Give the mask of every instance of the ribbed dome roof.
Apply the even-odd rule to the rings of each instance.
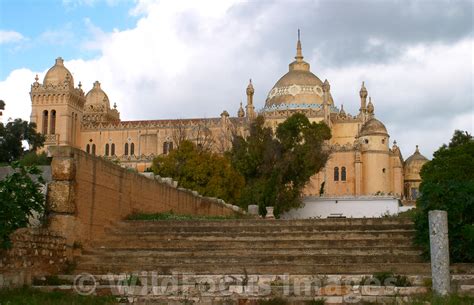
[[[43,83],[45,85],[63,85],[66,80],[68,84],[72,87],[74,86],[74,81],[72,75],[68,69],[64,66],[63,60],[60,56],[56,60],[55,65],[48,70],[44,78]]]
[[[382,135],[388,135],[387,130],[384,124],[378,120],[374,118],[372,118],[366,122],[362,127],[360,132],[360,136],[373,135],[381,134]]]
[[[107,108],[105,109],[110,109],[110,105],[108,96],[107,95],[101,88],[100,83],[96,81],[93,86],[93,87],[86,95],[86,105],[95,105],[100,104],[98,105],[103,105]]]
[[[405,160],[405,165],[408,166],[412,165],[413,164],[418,162],[416,161],[420,161],[424,163],[428,161],[429,161],[426,157],[422,155],[419,151],[418,145],[417,144],[415,152],[409,157]]]

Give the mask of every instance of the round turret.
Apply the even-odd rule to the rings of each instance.
[[[422,167],[425,163],[429,161],[426,157],[422,155],[419,151],[418,145],[417,144],[415,152],[409,157],[405,160],[404,168],[405,180],[420,180],[421,182],[420,172]]]

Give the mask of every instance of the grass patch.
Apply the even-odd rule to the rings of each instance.
[[[218,216],[194,215],[182,215],[174,214],[171,210],[171,212],[158,213],[150,214],[138,213],[129,215],[126,219],[127,220],[151,221],[177,220],[185,221],[190,220],[224,220],[241,219],[246,218],[242,215]]]
[[[24,287],[26,288],[8,289],[0,289],[0,304],[5,305],[113,305],[118,304],[114,296],[82,296],[60,291],[48,292],[44,292],[34,289]]]
[[[426,295],[415,297],[410,301],[404,304],[415,305],[424,305],[428,304],[435,305],[470,305],[474,304],[474,297],[462,295],[454,294],[442,297],[443,296],[438,296],[433,294]]]
[[[398,213],[397,216],[397,217],[404,218],[408,218],[413,219],[417,211],[417,209],[415,208],[402,212]]]

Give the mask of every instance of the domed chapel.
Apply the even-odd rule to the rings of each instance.
[[[89,92],[85,93],[80,82],[76,86],[72,74],[65,66],[62,58],[57,58],[55,64],[47,72],[41,84],[36,76],[30,92],[32,106],[31,121],[37,123],[38,131],[46,136],[45,146],[68,145],[81,149],[88,153],[119,161],[121,165],[143,171],[150,166],[154,157],[168,153],[183,136],[199,145],[207,145],[216,152],[223,152],[231,148],[231,135],[236,132],[245,136],[250,122],[259,114],[263,115],[268,126],[274,128],[294,113],[304,113],[312,123],[323,121],[331,128],[332,137],[328,144],[331,151],[330,157],[324,169],[313,176],[303,192],[307,196],[339,197],[343,196],[352,197],[388,195],[401,199],[407,204],[412,204],[417,197],[421,179],[419,173],[422,165],[428,161],[417,148],[412,156],[404,160],[395,140],[391,146],[389,134],[384,124],[376,118],[375,106],[368,94],[366,86],[363,82],[359,91],[360,105],[359,111],[355,116],[345,112],[343,106],[337,108],[331,94],[331,87],[328,80],[323,81],[311,71],[309,63],[304,60],[299,33],[295,59],[289,65],[289,71],[278,80],[269,92],[263,108],[257,112],[253,100],[255,90],[251,81],[246,88],[247,102],[244,108],[241,102],[235,117],[224,111],[216,118],[122,121],[115,102],[113,106],[98,80],[93,85]]]

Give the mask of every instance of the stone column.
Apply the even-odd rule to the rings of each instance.
[[[434,292],[441,295],[447,295],[450,291],[449,255],[448,224],[447,215],[446,211],[435,210],[429,212],[430,249],[431,257],[432,281],[432,287]]]
[[[67,244],[73,244],[75,237],[75,215],[76,211],[75,200],[75,182],[76,168],[74,158],[74,148],[66,146],[57,146],[48,148],[53,158],[51,163],[52,177],[52,181],[48,184],[48,188],[46,201],[49,214],[49,229],[57,233],[66,238]]]

